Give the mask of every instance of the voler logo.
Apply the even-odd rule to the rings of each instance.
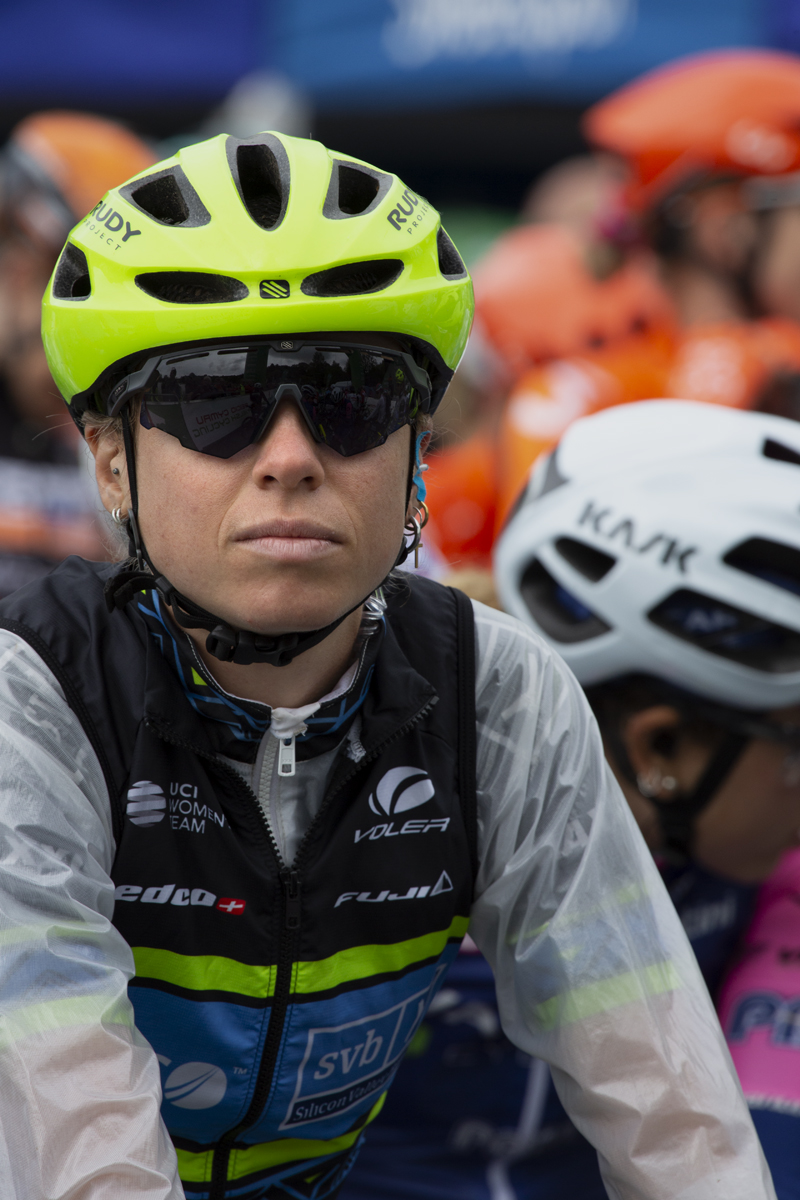
[[[433,797],[435,789],[427,772],[417,767],[404,766],[390,769],[382,778],[373,793],[369,797],[369,807],[378,816],[392,816],[420,806]]]
[[[435,793],[434,785],[427,772],[415,767],[397,767],[387,772],[380,781],[374,793],[369,796],[368,803],[371,810],[379,816],[395,816],[425,804]],[[366,829],[355,829],[354,840],[356,844],[364,840],[373,841],[383,838],[433,832],[445,832],[449,826],[450,817],[397,821],[399,828],[395,828],[395,821],[377,823]]]
[[[165,1080],[163,1087],[164,1098],[176,1107],[187,1109],[205,1109],[217,1105],[223,1098],[227,1089],[227,1079],[225,1073],[218,1067],[212,1064],[201,1062],[188,1062],[174,1069]],[[159,1054],[159,1061],[166,1066],[171,1065],[171,1060]]]

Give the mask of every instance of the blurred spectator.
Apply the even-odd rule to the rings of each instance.
[[[17,126],[0,157],[0,596],[43,574],[70,552],[94,558],[106,556],[81,440],[63,413],[63,407],[48,370],[39,334],[41,298],[70,228],[99,201],[108,188],[151,164],[155,159],[145,144],[120,125],[83,113],[45,112],[28,117]]]

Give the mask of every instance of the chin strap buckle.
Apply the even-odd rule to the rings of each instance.
[[[206,645],[207,651],[222,662],[233,662],[238,640],[233,630],[227,625],[220,623],[207,634]]]

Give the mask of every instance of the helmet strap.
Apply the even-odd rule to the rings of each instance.
[[[615,723],[613,729],[603,731],[620,771],[655,808],[661,834],[663,856],[671,865],[683,866],[690,862],[695,819],[709,804],[735,765],[750,740],[746,734],[729,729],[692,792],[670,799],[663,799],[642,788],[618,729]]]
[[[709,804],[735,765],[750,740],[742,734],[729,730],[694,789],[688,794],[669,800],[656,796],[648,797],[655,808],[662,836],[662,850],[665,858],[672,865],[684,866],[690,860],[695,819]]]
[[[207,629],[206,650],[220,661],[246,665],[265,663],[275,666],[288,665],[295,657],[323,641],[350,615],[363,605],[376,589],[372,589],[363,599],[325,627],[315,630],[272,635],[266,635],[233,627],[222,618],[214,615],[181,594],[157,569],[149,558],[138,524],[138,493],[133,435],[127,408],[123,411],[123,438],[128,474],[130,497],[128,516],[128,538],[133,565],[114,574],[106,583],[104,594],[108,610],[123,609],[138,592],[155,588],[171,610],[175,620],[185,629],[202,628]],[[408,551],[404,540],[395,566],[405,558]]]

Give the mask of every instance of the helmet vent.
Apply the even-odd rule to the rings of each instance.
[[[762,538],[752,538],[742,543],[727,553],[723,559],[726,564],[765,581],[800,596],[800,550],[794,547]]]
[[[611,627],[559,584],[538,559],[528,565],[521,579],[520,592],[524,601],[534,620],[548,636],[563,644],[573,644],[591,639],[609,631]]]
[[[337,161],[334,165],[323,209],[323,215],[331,219],[340,219],[364,214],[373,210],[388,191],[393,181],[392,176],[356,164]]]
[[[800,633],[708,596],[686,589],[680,589],[672,594],[649,613],[648,618],[657,626],[704,651],[770,674],[782,674],[800,670]]]
[[[264,230],[271,231],[278,227],[284,217],[289,193],[289,163],[284,147],[278,138],[264,133],[256,138],[243,141],[229,137],[226,146],[229,163],[233,177],[243,203],[252,220]]]
[[[68,241],[60,258],[55,274],[53,284],[53,296],[57,299],[86,299],[91,293],[91,281],[86,257],[83,251]]]
[[[567,537],[560,537],[555,542],[555,549],[573,568],[589,580],[596,582],[600,580],[612,569],[617,560],[613,557],[583,542]]]
[[[762,448],[762,455],[770,459],[786,462],[796,465],[800,465],[800,453],[797,451],[781,443],[768,438],[764,442]]]
[[[132,204],[158,223],[169,226],[195,227],[208,224],[211,217],[181,167],[175,166],[123,186],[119,192]]]
[[[320,297],[339,297],[366,294],[383,290],[398,279],[403,270],[404,263],[400,260],[388,259],[346,264],[315,273],[305,278],[302,283],[301,290],[306,295]]]
[[[136,275],[135,281],[138,287],[154,298],[165,302],[179,304],[214,304],[234,302],[248,297],[249,289],[241,281],[225,276],[196,272],[156,272]]]
[[[440,226],[437,236],[437,245],[439,269],[442,275],[448,278],[457,278],[466,275],[466,268],[455,246],[443,228]]]

